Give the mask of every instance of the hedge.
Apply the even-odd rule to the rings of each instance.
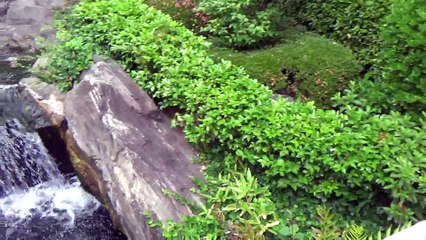
[[[383,61],[380,65],[380,72],[382,76],[382,83],[381,88],[388,92],[387,104],[397,106],[397,108],[419,112],[426,111],[426,1],[420,0],[394,0],[391,10],[391,14],[385,19],[385,24],[382,29],[381,34],[383,39],[382,50],[380,57]]]
[[[300,14],[302,19],[307,22],[309,27],[338,41],[352,48],[364,65],[373,65],[377,63],[377,54],[380,50],[380,45],[382,40],[380,34],[380,28],[384,19],[390,12],[391,1],[387,0],[341,0],[337,1],[321,0],[313,0],[305,1],[302,2],[303,8],[299,7]]]

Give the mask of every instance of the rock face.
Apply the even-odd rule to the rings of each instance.
[[[0,85],[0,126],[4,125],[10,119],[15,118],[25,126],[26,131],[37,131],[44,144],[57,162],[56,163],[63,174],[72,173],[73,169],[68,154],[61,137],[61,133],[66,130],[63,112],[63,102],[64,96],[55,86],[47,84],[34,77],[23,79],[18,84],[8,85]]]
[[[43,27],[51,24],[56,9],[64,7],[67,2],[66,0],[3,0],[0,2],[0,49],[4,52],[9,52],[9,54],[27,54],[35,51],[36,49],[34,37],[38,36],[42,36],[48,39],[53,39],[54,33],[53,29],[42,30]]]
[[[159,111],[152,99],[123,71],[117,66],[103,62],[99,62],[82,76],[82,81],[65,97],[64,111],[68,124],[66,140],[69,152],[72,157],[73,165],[80,179],[87,188],[93,194],[107,207],[116,225],[122,229],[129,239],[161,239],[161,234],[158,229],[148,227],[144,211],[150,212],[156,220],[163,221],[169,219],[179,220],[182,216],[191,214],[190,209],[169,196],[163,195],[163,189],[178,193],[182,196],[195,202],[201,203],[201,199],[189,191],[194,185],[190,176],[202,178],[202,174],[198,167],[190,162],[194,156],[194,152],[181,134],[171,128],[169,119]]]
[[[56,125],[60,125],[63,120],[62,112],[63,107],[60,99],[64,97],[54,86],[43,83],[38,78],[28,78],[15,85],[0,85],[0,124],[7,118],[16,118],[23,123],[27,123],[29,127],[35,130]]]

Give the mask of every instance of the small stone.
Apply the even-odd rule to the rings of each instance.
[[[281,94],[273,94],[272,96],[272,100],[276,100],[280,98],[283,99],[285,99],[291,102],[295,102],[295,99],[292,97],[287,95]]]
[[[32,71],[38,72],[36,71],[41,71],[45,70],[48,64],[49,58],[44,56],[39,58],[38,58],[35,63],[34,63],[32,67]]]
[[[10,65],[10,67],[14,68],[18,67],[19,63],[18,65],[18,58],[16,57],[10,57],[6,60],[9,61]]]

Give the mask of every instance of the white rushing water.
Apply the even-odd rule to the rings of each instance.
[[[14,223],[18,223],[25,219],[31,218],[35,215],[42,217],[40,218],[51,217],[60,220],[69,227],[73,226],[75,221],[76,215],[92,215],[94,211],[100,207],[100,203],[92,196],[83,190],[78,180],[74,177],[70,182],[65,182],[61,179],[53,180],[39,184],[26,190],[20,190],[0,199],[0,212],[6,217],[10,219],[14,219]]]
[[[4,126],[0,126],[0,197],[22,189],[27,189],[43,182],[55,180],[58,181],[64,179],[52,158],[44,147],[41,140],[36,133],[26,131],[24,126],[15,120],[8,120]]]

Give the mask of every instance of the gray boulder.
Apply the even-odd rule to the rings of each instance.
[[[31,71],[37,73],[44,73],[42,72],[46,71],[49,61],[49,58],[46,56],[42,56],[38,58],[33,65]]]
[[[0,2],[0,17],[6,15],[8,8],[9,3],[7,2]]]
[[[83,75],[81,82],[70,91],[65,98],[64,111],[68,126],[66,137],[67,146],[70,153],[75,171],[86,188],[102,202],[109,211],[114,222],[126,235],[130,239],[161,239],[161,234],[158,228],[149,228],[144,212],[150,212],[155,220],[163,221],[168,219],[179,220],[186,215],[191,215],[190,208],[181,204],[172,197],[163,194],[163,189],[180,194],[183,197],[197,203],[201,203],[201,199],[189,190],[194,187],[191,177],[203,178],[199,166],[191,163],[191,159],[195,156],[193,151],[183,135],[170,127],[170,121],[157,107],[151,98],[118,66],[109,64],[105,62],[99,62]]]
[[[44,37],[50,40],[54,40],[54,29],[46,27],[51,25],[56,10],[63,7],[68,3],[64,0],[16,0],[12,1],[8,0],[0,4],[0,49],[4,49],[13,54],[25,55],[29,53],[33,53],[36,50],[35,37],[40,36]]]
[[[38,78],[32,78],[32,86],[28,85],[29,81],[28,79],[19,84],[9,85],[0,85],[0,126],[6,119],[15,118],[26,125],[31,129],[37,130],[37,129],[59,125],[63,121],[62,110],[63,106],[61,100],[63,97],[53,86],[43,83]],[[38,84],[38,88],[34,87]]]

